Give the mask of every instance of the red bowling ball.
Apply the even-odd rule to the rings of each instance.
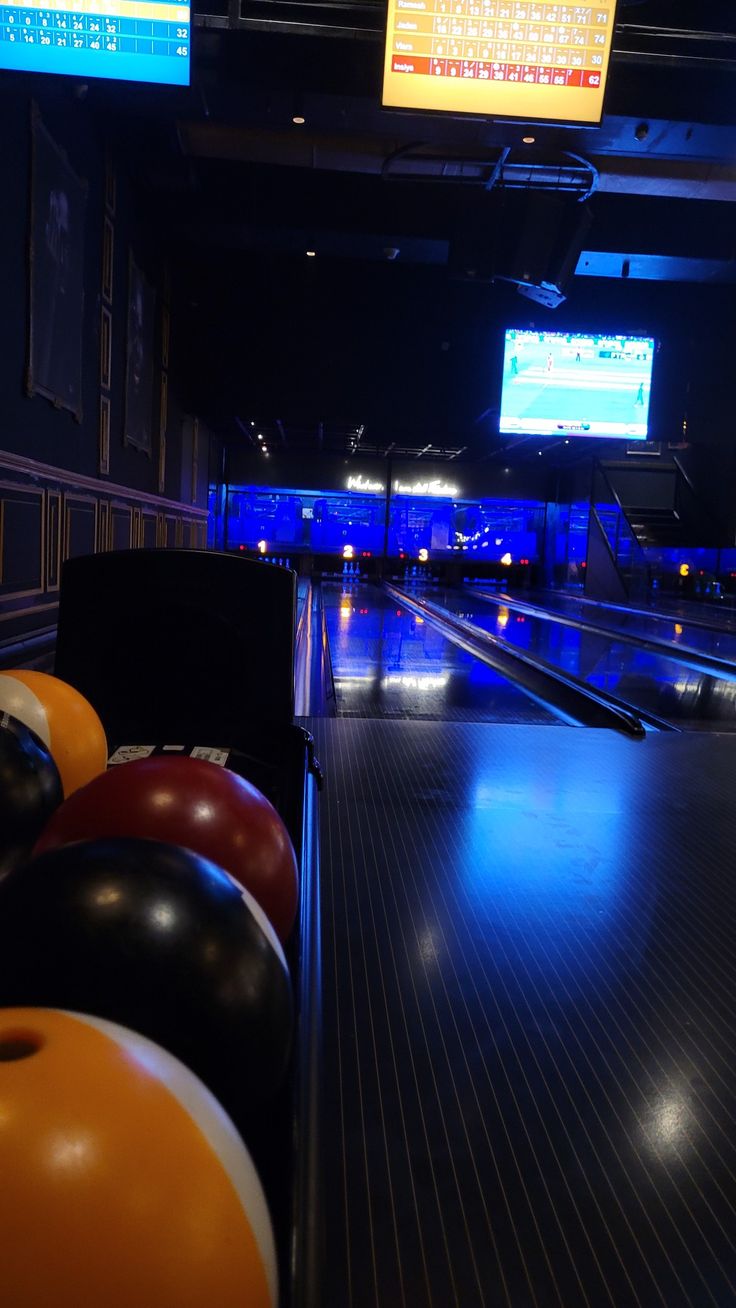
[[[186,756],[156,756],[113,767],[70,796],[51,818],[34,849],[39,854],[74,841],[114,837],[151,839],[188,848],[217,864],[244,886],[261,906],[282,942],[288,937],[294,922],[297,904],[297,870],[294,850],[284,823],[269,801],[249,782],[221,766]]]

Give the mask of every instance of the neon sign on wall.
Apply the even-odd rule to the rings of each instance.
[[[438,480],[413,482],[415,483],[403,482],[398,479],[394,481],[392,489],[394,494],[449,498],[456,499],[459,494],[459,488],[455,485],[444,483]],[[375,481],[371,481],[359,475],[347,477],[347,490],[352,491],[357,491],[365,493],[385,493],[385,484]]]

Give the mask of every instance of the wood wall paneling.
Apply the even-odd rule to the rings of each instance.
[[[65,494],[64,499],[64,520],[63,553],[64,559],[95,553],[97,544],[97,515],[98,501],[95,497]]]
[[[112,550],[128,549],[132,547],[132,536],[133,522],[132,509],[130,505],[117,504],[113,503],[111,507],[111,546]]]
[[[0,639],[21,639],[54,623],[63,559],[82,554],[133,547],[206,547],[207,514],[181,503],[58,468],[0,450]]]
[[[110,548],[110,503],[105,500],[100,500],[98,508],[98,529],[97,552],[107,552]]]
[[[37,595],[43,592],[45,576],[45,513],[44,490],[36,488],[22,488],[7,482],[0,482],[0,596],[10,596],[14,599]]]
[[[100,475],[109,475],[111,406],[110,396],[101,393],[100,398],[99,429],[99,442],[98,463]]]
[[[154,548],[157,543],[157,533],[158,520],[157,515],[144,512],[141,515],[141,533],[139,542],[143,548]]]
[[[105,214],[103,229],[103,240],[101,282],[102,295],[108,303],[112,305],[113,294],[114,248],[114,226],[110,217]]]
[[[60,491],[48,490],[46,494],[46,591],[55,592],[59,590],[62,543],[62,495]]]
[[[165,488],[166,464],[166,446],[168,415],[168,373],[164,370],[161,375],[159,431],[158,489],[160,494],[164,494]]]
[[[112,354],[112,315],[109,309],[102,305],[101,310],[100,343],[100,384],[103,389],[109,391],[111,387]]]

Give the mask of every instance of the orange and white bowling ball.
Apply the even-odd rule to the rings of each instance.
[[[60,772],[65,798],[105,770],[107,765],[107,743],[103,726],[94,708],[76,689],[60,679],[45,673],[20,669],[0,672],[0,712],[7,712],[35,732],[47,746]]]
[[[82,1308],[276,1308],[278,1292],[275,1252],[269,1212],[252,1160],[228,1116],[203,1084],[182,1063],[139,1034],[99,1018],[53,1009],[0,1009],[0,1258],[3,1303],[14,1308]]]

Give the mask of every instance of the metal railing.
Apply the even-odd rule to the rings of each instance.
[[[634,599],[643,599],[648,595],[650,587],[650,566],[645,553],[638,539],[619,496],[599,461],[594,460],[591,488],[591,509],[596,515],[610,548],[612,556],[628,597]]]
[[[335,689],[326,619],[320,585],[310,582],[305,600],[301,607],[297,623],[295,643],[295,717],[332,716],[336,713]]]

